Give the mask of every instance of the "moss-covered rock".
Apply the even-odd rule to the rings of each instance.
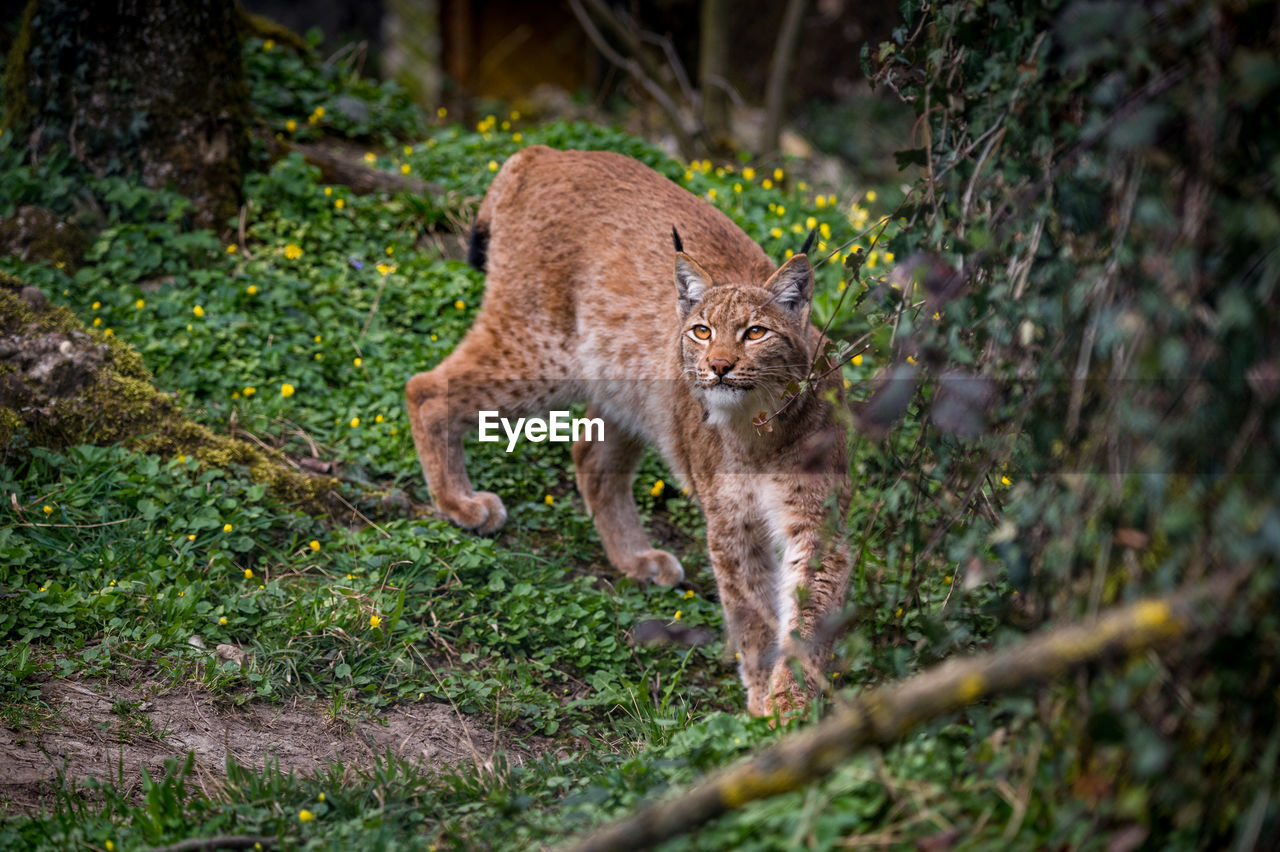
[[[18,464],[30,445],[59,449],[78,444],[124,444],[142,451],[168,456],[187,455],[198,459],[203,466],[245,470],[254,481],[265,483],[275,498],[313,513],[326,513],[340,504],[335,495],[339,482],[327,476],[311,476],[292,470],[281,455],[214,432],[188,419],[169,396],[156,389],[138,353],[117,338],[84,327],[70,311],[30,297],[20,281],[0,273],[0,462]]]

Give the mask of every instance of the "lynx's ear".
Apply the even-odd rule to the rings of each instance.
[[[687,316],[694,306],[702,300],[710,284],[708,274],[683,251],[676,254],[675,273],[675,280],[678,296],[678,304],[681,317]]]
[[[794,256],[776,271],[763,287],[773,295],[771,301],[788,311],[797,314],[808,309],[813,291],[813,272],[805,253]]]

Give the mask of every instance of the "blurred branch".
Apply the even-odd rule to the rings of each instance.
[[[748,761],[714,775],[672,799],[647,805],[570,847],[573,852],[606,852],[644,848],[686,833],[723,814],[757,800],[795,791],[831,773],[849,758],[867,747],[893,744],[926,721],[988,698],[1013,692],[1103,660],[1126,657],[1203,632],[1209,632],[1220,619],[1221,609],[1251,572],[1244,567],[1163,598],[1148,599],[1110,611],[1098,619],[1050,630],[1012,647],[946,663],[895,684],[876,689],[836,709],[829,718],[774,745]]]

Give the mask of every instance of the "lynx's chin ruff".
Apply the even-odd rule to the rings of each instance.
[[[464,527],[492,533],[507,516],[497,495],[474,491],[465,469],[461,435],[477,428],[477,411],[497,411],[507,418],[530,417],[581,400],[604,425],[603,440],[579,440],[572,446],[578,486],[612,565],[629,576],[671,585],[684,579],[676,557],[651,547],[633,498],[634,470],[645,445],[653,445],[700,503],[706,515],[710,558],[751,713],[798,712],[820,690],[833,636],[831,626],[845,605],[849,568],[843,525],[850,496],[843,440],[817,440],[836,428],[833,412],[843,392],[837,370],[816,388],[782,404],[787,384],[804,380],[823,337],[808,321],[814,277],[804,252],[776,269],[760,248],[721,212],[632,159],[611,153],[558,151],[535,145],[514,155],[499,172],[480,207],[469,257],[486,271],[485,302],[471,330],[451,355],[433,370],[410,377],[406,390],[413,437],[429,487],[441,511]],[[761,410],[774,415],[765,430],[751,424]]]

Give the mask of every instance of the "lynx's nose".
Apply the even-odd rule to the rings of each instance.
[[[723,378],[732,370],[736,362],[721,358],[708,360],[708,366],[716,376]]]

